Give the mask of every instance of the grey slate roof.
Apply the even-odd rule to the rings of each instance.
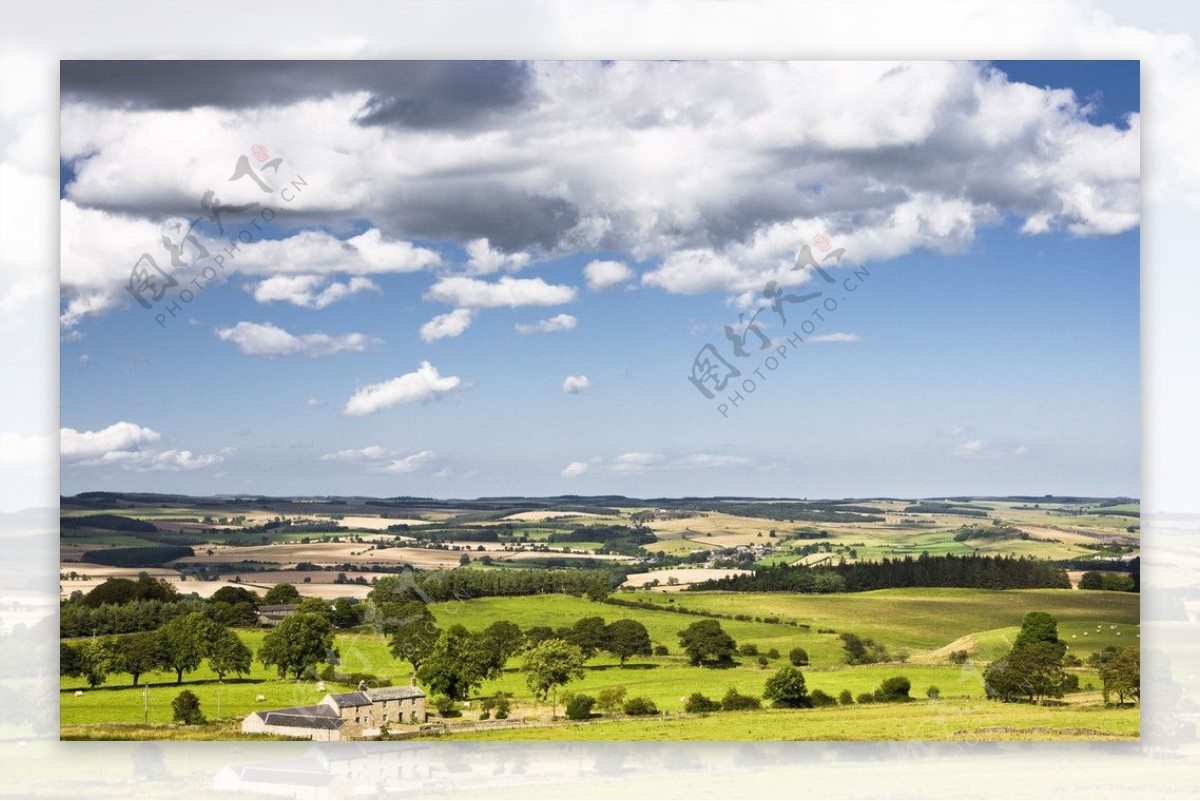
[[[333,730],[340,728],[344,723],[336,714],[334,710],[325,705],[302,707],[257,712],[266,725],[288,727]]]
[[[385,701],[415,698],[423,698],[426,694],[416,686],[396,686],[392,687],[388,687],[369,689],[362,693],[373,701]]]
[[[370,706],[372,702],[368,695],[362,692],[354,692],[350,693],[342,693],[332,694],[329,696],[339,708],[365,706]]]

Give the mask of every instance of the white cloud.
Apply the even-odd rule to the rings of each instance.
[[[326,406],[325,402],[319,399],[315,398],[309,398],[305,404],[307,408],[320,408]]]
[[[63,459],[84,459],[100,457],[110,452],[129,451],[160,440],[162,435],[152,429],[132,423],[121,421],[98,431],[80,431],[65,427],[60,430],[60,453]]]
[[[456,307],[473,309],[486,308],[559,305],[573,301],[577,291],[571,286],[547,284],[542,278],[520,279],[504,276],[494,283],[464,276],[446,276],[438,280],[425,296],[427,300],[437,301]]]
[[[568,478],[574,478],[583,475],[590,469],[590,465],[586,462],[575,461],[568,464],[561,472],[561,476]]]
[[[606,260],[597,260],[589,263],[584,269],[588,287],[591,291],[596,292],[611,288],[630,280],[635,274],[624,262]]]
[[[531,256],[525,252],[505,253],[498,249],[491,247],[488,238],[479,238],[467,242],[464,247],[469,257],[467,266],[470,271],[479,274],[488,274],[503,270],[510,272],[516,272],[528,264]]]
[[[526,335],[538,333],[548,333],[571,330],[577,326],[577,317],[564,313],[529,324],[516,324],[515,329],[519,334]]]
[[[377,338],[358,333],[333,336],[319,332],[307,334],[295,335],[270,323],[261,324],[242,321],[232,327],[215,330],[215,334],[223,341],[234,342],[242,353],[250,355],[278,356],[298,353],[311,357],[317,357],[346,352],[361,352],[380,343]]]
[[[277,275],[263,280],[250,287],[256,301],[266,304],[280,301],[307,308],[322,309],[335,302],[364,291],[381,292],[379,286],[369,279],[358,276],[352,277],[346,282],[342,282],[318,275]]]
[[[670,456],[651,452],[630,452],[621,454],[614,458],[609,466],[613,472],[624,473],[638,473],[652,471],[706,469],[736,467],[751,465],[752,461],[745,457],[723,454],[699,453]]]
[[[348,416],[368,415],[397,405],[418,402],[422,403],[440,399],[465,385],[458,376],[441,376],[436,368],[427,361],[422,361],[416,371],[382,382],[361,387],[347,400],[342,413]]]
[[[189,450],[174,449],[155,451],[144,446],[160,441],[161,435],[153,429],[122,421],[97,431],[80,431],[65,427],[60,430],[60,452],[63,463],[68,465],[91,466],[113,465],[140,471],[155,471],[176,472],[197,470],[220,464],[235,452],[230,448],[211,454],[196,454]]]
[[[460,308],[446,314],[436,316],[424,324],[420,330],[420,336],[423,341],[430,342],[440,339],[456,337],[462,334],[471,324],[474,312],[470,309]]]
[[[823,334],[810,337],[804,341],[808,343],[856,343],[861,341],[861,337],[857,334],[836,332],[835,333]]]
[[[576,394],[581,393],[589,388],[590,382],[586,375],[573,376],[575,375],[567,376],[562,385],[562,392],[570,394]]]
[[[618,455],[613,461],[612,470],[619,472],[641,472],[662,465],[667,458],[661,454],[646,452],[629,452]]]
[[[973,439],[963,442],[951,449],[950,455],[960,458],[974,460],[996,460],[1017,457],[1027,454],[1028,450],[1026,446],[1009,442],[997,442],[981,439]]]
[[[409,454],[405,454],[378,446],[368,446],[360,449],[347,449],[323,455],[319,458],[324,461],[335,461],[340,463],[361,466],[370,472],[381,473],[409,473],[418,471],[436,458],[434,451],[424,450]]]

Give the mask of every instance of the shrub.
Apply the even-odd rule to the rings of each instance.
[[[636,716],[643,716],[658,715],[658,710],[653,701],[646,697],[635,697],[625,702],[623,709],[627,715]]]
[[[441,694],[433,696],[430,700],[431,704],[442,717],[453,717],[459,714],[457,703],[447,695]]]
[[[929,686],[926,691],[926,696],[931,700],[936,700],[940,698],[940,690],[935,686]]]
[[[961,665],[965,664],[968,661],[969,655],[966,650],[954,650],[949,655],[949,661],[954,664]]]
[[[875,699],[872,693],[860,693],[856,698],[856,703],[863,704],[872,703]]]
[[[909,694],[911,687],[911,683],[906,677],[896,676],[884,680],[874,694],[876,700],[886,702],[902,702],[912,700]]]
[[[478,720],[482,721],[490,720],[491,714],[490,710],[484,709],[480,714]]]
[[[817,707],[836,706],[838,702],[834,697],[819,689],[813,691],[809,696],[812,707]]]
[[[886,647],[870,638],[866,638],[850,633],[843,633],[839,636],[843,643],[847,663],[853,665],[870,664],[887,661],[889,657]]]
[[[602,711],[609,712],[617,711],[623,707],[627,691],[623,685],[610,688],[606,688],[600,691],[598,695],[597,704]]]
[[[800,647],[795,647],[789,653],[789,659],[792,665],[799,667],[806,666],[809,664],[809,657],[806,650]]]
[[[843,689],[839,695],[839,703],[842,705],[850,705],[854,703],[853,694],[847,689]]]
[[[768,679],[764,689],[763,698],[772,701],[775,708],[807,708],[812,706],[812,701],[807,691],[805,679],[801,671],[794,667],[789,666],[781,669]]]
[[[715,712],[721,710],[721,703],[709,698],[698,692],[694,692],[689,696],[685,702],[685,711],[689,713],[702,713]]]
[[[173,721],[191,725],[204,723],[205,719],[201,710],[199,698],[189,690],[184,690],[178,694],[172,702],[173,716]]]
[[[745,656],[756,656],[760,653],[757,645],[753,643],[745,643],[739,647],[739,654]]]
[[[757,664],[762,668],[766,668],[768,664],[768,659],[764,656],[759,656],[757,659]]]
[[[721,701],[722,710],[729,711],[755,710],[761,708],[761,700],[757,697],[738,693],[735,688],[730,688]]]
[[[669,655],[669,650],[667,646],[660,644],[654,646],[653,652],[655,656],[665,656]]]
[[[770,648],[767,652],[767,657],[771,659],[780,659],[780,651],[776,648]]]
[[[590,695],[582,694],[577,694],[570,697],[566,704],[566,716],[572,720],[583,720],[589,718],[592,710],[596,703],[596,699]]]

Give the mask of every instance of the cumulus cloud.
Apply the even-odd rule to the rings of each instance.
[[[371,414],[401,404],[430,402],[444,397],[464,386],[460,376],[441,376],[438,370],[427,361],[422,361],[417,370],[380,383],[370,384],[360,388],[349,398],[343,409],[343,414],[350,416],[361,416]]]
[[[582,475],[589,471],[590,465],[586,462],[575,461],[570,463],[562,469],[561,476],[568,478],[574,478]]]
[[[132,470],[176,472],[198,470],[222,463],[236,451],[227,449],[211,454],[196,454],[189,450],[172,449],[157,451],[145,447],[160,440],[162,435],[152,429],[122,420],[98,431],[81,431],[65,427],[60,430],[60,455],[64,465],[87,466],[113,465]]]
[[[465,248],[468,255],[467,267],[471,271],[478,274],[488,274],[503,270],[511,272],[516,272],[528,264],[531,256],[525,252],[505,253],[498,249],[491,246],[487,238],[478,238],[466,243]]]
[[[575,376],[574,374],[567,376],[562,385],[562,392],[570,394],[576,394],[581,393],[588,389],[590,384],[589,379],[584,375]]]
[[[456,309],[449,313],[436,316],[424,324],[420,330],[420,336],[423,341],[430,342],[440,339],[456,337],[462,334],[471,324],[474,312],[470,309]]]
[[[833,332],[835,333],[824,334],[813,336],[806,339],[805,342],[812,343],[855,343],[861,341],[861,337],[857,334],[851,333]]]
[[[577,291],[571,286],[547,284],[542,278],[518,279],[503,275],[496,283],[464,276],[445,276],[436,281],[425,296],[427,300],[431,300],[466,309],[533,306],[554,306],[574,301]]]
[[[380,287],[369,279],[359,276],[352,277],[347,282],[341,282],[317,275],[278,275],[260,281],[250,287],[255,300],[265,304],[280,301],[307,308],[322,309],[333,303],[364,291],[380,292]]]
[[[322,455],[320,459],[324,461],[334,461],[345,464],[360,466],[370,472],[383,473],[408,473],[415,472],[426,466],[437,457],[433,451],[425,450],[406,454],[375,445],[357,449],[347,449]]]
[[[359,333],[352,333],[334,336],[323,333],[315,333],[295,335],[270,323],[261,324],[242,321],[231,327],[215,329],[215,334],[223,341],[233,342],[242,353],[249,355],[274,356],[293,354],[301,354],[311,357],[318,357],[347,352],[361,352],[380,343],[379,339]]]
[[[619,285],[629,280],[634,276],[634,272],[623,262],[604,260],[596,260],[589,263],[584,269],[584,273],[589,289],[594,292],[602,291]]]
[[[519,334],[526,335],[538,333],[548,333],[571,330],[577,326],[577,317],[564,313],[529,324],[516,324],[515,329]]]

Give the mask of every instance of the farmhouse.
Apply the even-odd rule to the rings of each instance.
[[[415,685],[377,688],[363,688],[356,692],[328,694],[315,706],[255,712],[245,718],[241,727],[244,733],[264,733],[322,741],[350,740],[378,735],[383,725],[417,725],[426,722],[425,693]]]
[[[284,618],[298,609],[298,604],[279,604],[275,605],[267,605],[258,607],[258,620],[260,624],[273,626],[279,624]]]

